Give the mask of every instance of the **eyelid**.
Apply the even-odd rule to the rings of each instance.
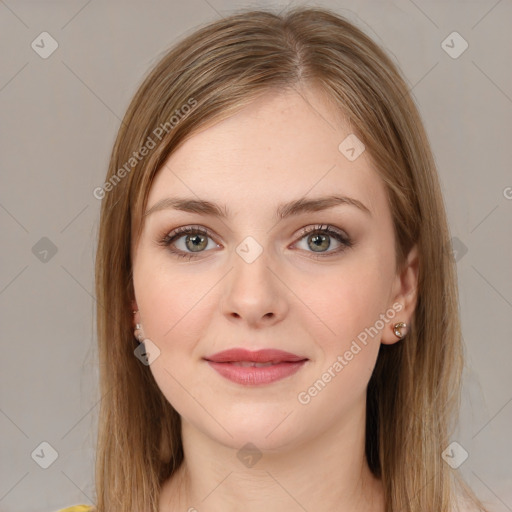
[[[202,235],[210,238],[220,245],[217,241],[215,236],[209,229],[199,225],[187,225],[174,229],[170,231],[165,231],[162,235],[158,237],[157,243],[160,245],[168,245],[180,238],[184,235],[194,233],[198,233]]]
[[[318,224],[309,226],[302,228],[297,235],[301,238],[311,233],[316,232],[325,232],[329,234],[335,234],[347,240],[351,240],[347,233],[340,229],[332,225],[328,224]]]

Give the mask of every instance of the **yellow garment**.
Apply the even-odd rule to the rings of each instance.
[[[71,507],[70,507],[56,511],[59,512],[90,512],[94,511],[92,506],[84,505],[76,505]]]

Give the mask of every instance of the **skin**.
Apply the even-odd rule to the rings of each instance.
[[[159,347],[161,353],[149,367],[164,395],[181,416],[185,460],[178,472],[165,482],[160,499],[160,510],[236,511],[242,504],[247,512],[320,510],[385,511],[381,482],[370,473],[364,454],[365,394],[381,343],[402,342],[393,333],[392,325],[397,321],[410,322],[416,302],[417,253],[414,247],[402,272],[396,274],[393,223],[383,183],[374,169],[366,151],[351,163],[337,147],[351,131],[318,90],[312,88],[300,91],[272,91],[233,116],[195,133],[171,156],[155,178],[148,198],[147,211],[166,196],[188,196],[226,205],[233,217],[226,219],[169,209],[156,211],[146,216],[143,232],[133,250],[133,268],[135,321],[142,323],[144,335]],[[310,359],[295,375],[270,384],[248,388],[219,376],[202,358],[231,347],[282,349]],[[371,326],[395,304],[403,307],[358,353],[305,405],[298,401],[299,393],[309,389],[365,329]],[[275,210],[280,203],[304,197],[310,199],[335,193],[357,199],[369,209],[369,214],[347,203],[320,212],[309,212],[278,221]],[[187,233],[173,243],[175,248],[197,256],[193,259],[178,258],[157,240],[180,226],[206,227],[213,234],[203,252],[193,252],[193,243],[186,244]],[[314,251],[315,226],[328,224],[348,234],[354,245],[336,253],[343,245],[330,235],[319,253]],[[262,247],[262,254],[249,264],[235,250],[248,235]],[[251,468],[243,465],[236,453],[250,441],[263,455]],[[313,229],[307,236],[300,233],[304,227]]]

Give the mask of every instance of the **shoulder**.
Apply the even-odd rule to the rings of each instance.
[[[95,511],[93,506],[85,505],[76,505],[57,511],[58,512],[91,512]]]

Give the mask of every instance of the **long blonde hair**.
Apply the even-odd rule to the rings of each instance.
[[[398,70],[389,58],[363,31],[328,9],[294,8],[280,15],[267,11],[241,11],[195,30],[161,58],[142,83],[127,110],[114,145],[105,184],[96,193],[102,201],[96,264],[96,285],[101,401],[96,466],[97,512],[157,511],[161,484],[177,470],[183,459],[179,416],[160,391],[149,369],[133,355],[138,343],[133,336],[131,301],[134,296],[132,277],[132,248],[142,230],[142,215],[154,176],[171,153],[199,128],[232,115],[258,97],[272,90],[317,84],[351,124],[351,129],[363,142],[385,184],[395,227],[397,270],[401,268],[410,249],[418,243],[420,256],[418,304],[405,342],[382,346],[367,392],[366,455],[371,472],[382,479],[387,512],[447,511],[455,509],[454,471],[441,459],[458,411],[462,355],[455,268],[449,245],[449,232],[435,164],[419,113]],[[475,505],[482,507],[467,489]]]

